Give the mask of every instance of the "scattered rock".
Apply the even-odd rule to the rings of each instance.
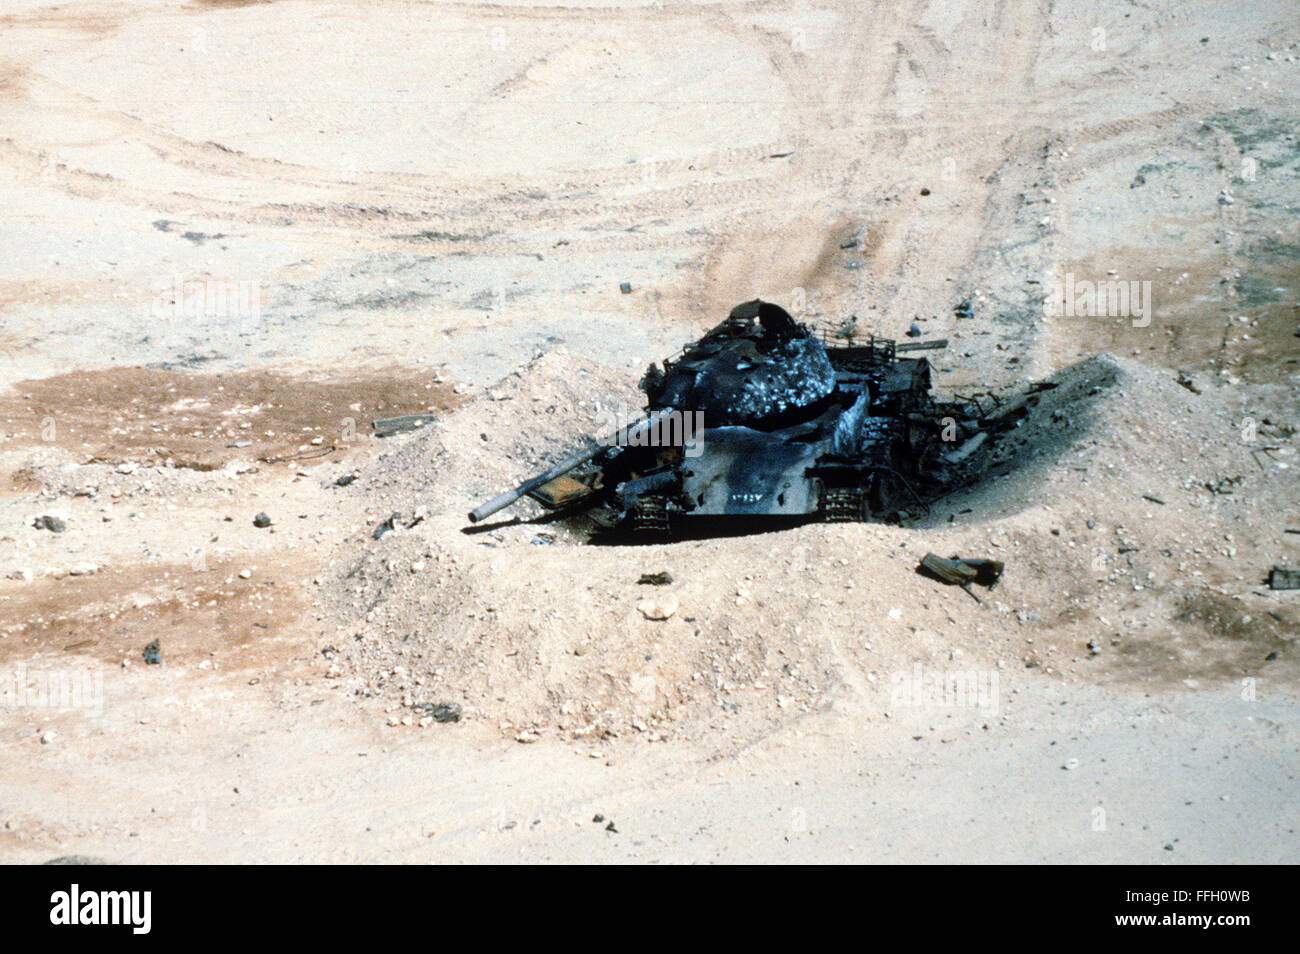
[[[99,566],[92,562],[84,561],[73,564],[68,570],[69,575],[74,576],[83,576],[92,575],[98,572]]]
[[[639,612],[646,618],[652,620],[667,620],[675,614],[680,606],[677,598],[671,594],[666,594],[662,596],[641,598],[636,605]]]
[[[57,737],[56,733],[51,730],[44,730],[39,737],[41,744],[51,744]]]
[[[253,523],[256,528],[266,528],[271,526],[272,521],[268,514],[264,512],[260,512],[254,516]]]
[[[147,644],[142,653],[143,658],[146,664],[155,665],[161,662],[160,640],[156,639]]]
[[[459,704],[452,702],[440,702],[436,703],[426,702],[413,705],[413,709],[423,712],[436,722],[443,723],[454,723],[459,721],[462,715],[462,708]]]
[[[66,529],[66,521],[61,517],[54,514],[44,514],[39,516],[35,519],[33,524],[36,529],[45,529],[55,533],[63,533]]]
[[[661,586],[671,584],[673,579],[670,573],[666,571],[661,571],[654,573],[646,573],[641,575],[637,582],[640,585],[646,585]]]

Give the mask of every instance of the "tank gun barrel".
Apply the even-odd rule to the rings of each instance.
[[[670,407],[656,411],[647,417],[609,435],[599,442],[596,447],[570,456],[549,468],[542,473],[525,481],[513,489],[500,494],[468,513],[469,521],[476,523],[512,504],[526,495],[598,456],[611,447],[635,442],[631,440],[632,436],[652,430],[662,420],[674,411]]]
[[[921,342],[901,342],[895,345],[896,352],[905,352],[931,350],[941,350],[947,347],[948,343],[948,339],[944,338]]]

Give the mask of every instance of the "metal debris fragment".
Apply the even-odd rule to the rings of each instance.
[[[1300,570],[1285,568],[1278,566],[1273,566],[1269,576],[1269,587],[1274,590],[1285,590],[1300,589]]]
[[[424,414],[413,414],[373,420],[372,425],[375,436],[381,438],[418,429],[435,421],[437,416],[429,413]]]
[[[994,560],[965,558],[955,555],[950,558],[943,558],[929,552],[920,562],[917,572],[921,574],[948,584],[959,586],[978,602],[983,602],[969,588],[971,584],[977,584],[991,589],[997,584],[1004,570],[1004,562]]]

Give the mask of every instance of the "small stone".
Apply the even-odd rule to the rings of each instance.
[[[83,561],[72,565],[67,572],[72,576],[83,576],[92,575],[98,572],[99,566],[93,562]]]
[[[247,569],[242,569],[238,574],[239,578],[244,579],[249,579],[252,574],[251,570]]]
[[[34,526],[38,529],[45,529],[55,533],[63,533],[66,529],[66,523],[64,519],[57,515],[53,514],[44,514],[37,517],[34,522]]]
[[[621,294],[630,294],[632,290],[631,283],[627,282],[623,282],[619,285]]]
[[[645,618],[652,620],[667,620],[675,614],[680,606],[677,598],[671,594],[665,594],[661,596],[643,598],[637,602],[636,607]]]
[[[433,703],[415,703],[411,708],[424,713],[438,723],[454,723],[460,720],[463,711],[459,704],[452,702],[445,702]]]
[[[260,528],[265,528],[271,526],[272,521],[268,514],[260,512],[254,517],[253,522],[254,526]]]
[[[156,639],[147,644],[142,653],[143,658],[146,664],[155,665],[161,663],[160,641]]]
[[[57,737],[56,733],[50,730],[46,730],[40,734],[40,740],[41,744],[51,744]]]

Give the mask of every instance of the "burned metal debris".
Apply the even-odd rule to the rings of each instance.
[[[1271,589],[1276,590],[1287,590],[1300,589],[1300,570],[1286,568],[1279,566],[1274,566],[1270,573],[1268,582]]]
[[[412,431],[436,421],[436,416],[429,413],[404,415],[390,418],[376,419],[371,423],[375,436],[380,438],[392,436],[396,434]]]
[[[900,343],[871,336],[861,344],[816,334],[775,304],[756,300],[735,307],[728,318],[673,358],[649,368],[639,384],[647,397],[646,416],[473,510],[468,519],[477,523],[528,494],[549,509],[604,507],[618,524],[641,530],[667,530],[682,517],[757,517],[806,515],[834,521],[888,519],[919,509],[982,470],[990,448],[987,430],[1012,425],[1025,406],[1003,407],[987,415],[974,401],[939,402],[932,398],[929,361],[906,353],[944,348],[946,340]]]
[[[946,559],[929,552],[921,561],[917,569],[920,574],[945,583],[961,587],[978,602],[982,602],[969,588],[971,584],[977,584],[990,589],[996,585],[1004,571],[1004,564],[1000,561],[981,559],[964,558],[956,555]]]

